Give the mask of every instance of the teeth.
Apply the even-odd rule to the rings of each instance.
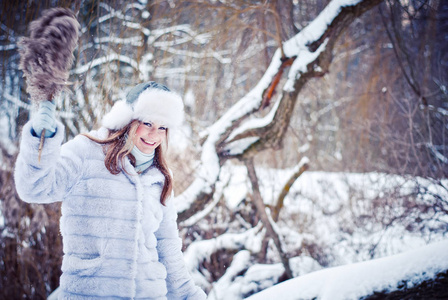
[[[150,145],[155,145],[155,142],[149,142],[145,140],[142,139],[143,142]]]

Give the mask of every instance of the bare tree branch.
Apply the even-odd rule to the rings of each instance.
[[[275,206],[272,210],[272,218],[275,222],[278,221],[278,218],[281,210],[284,204],[284,200],[290,189],[294,183],[309,167],[309,163],[308,158],[307,159],[306,157],[301,160],[297,166],[295,171],[290,177],[282,189],[282,190],[277,199]]]
[[[248,171],[248,175],[252,185],[253,193],[253,202],[256,208],[262,222],[266,230],[267,235],[271,237],[275,245],[280,257],[282,263],[285,269],[285,274],[288,279],[293,278],[292,272],[287,255],[283,249],[282,244],[280,237],[274,228],[268,215],[261,195],[257,176],[252,157],[244,161]]]

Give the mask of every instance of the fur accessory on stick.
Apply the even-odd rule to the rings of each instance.
[[[20,63],[19,68],[23,71],[26,78],[27,90],[30,96],[31,100],[36,102],[48,100],[50,101],[63,90],[66,89],[70,69],[74,59],[73,52],[77,45],[79,36],[80,25],[72,11],[66,8],[53,8],[44,11],[40,18],[30,23],[29,28],[29,37],[23,37],[19,43]]]

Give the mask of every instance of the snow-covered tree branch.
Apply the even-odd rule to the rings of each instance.
[[[322,76],[328,70],[332,57],[332,49],[337,39],[347,26],[362,14],[381,2],[380,0],[350,1],[334,0],[321,12],[317,18],[295,36],[283,43],[285,57],[280,56],[282,52],[279,48],[274,55],[268,68],[256,86],[233,106],[205,132],[207,137],[202,147],[201,165],[195,180],[188,189],[176,198],[177,205],[181,221],[185,220],[193,215],[194,211],[202,209],[210,200],[214,190],[214,186],[219,177],[219,169],[226,160],[233,157],[241,159],[245,157],[250,157],[267,148],[279,148],[290,121],[297,98],[301,90],[311,78]],[[261,109],[263,102],[270,101],[272,94],[266,96],[268,89],[280,91],[281,95],[277,105],[273,106],[270,120],[261,121],[263,125],[259,127],[260,119],[247,119]],[[277,76],[282,74],[285,68],[285,63],[291,66],[286,80],[280,87],[278,79],[274,80]],[[244,131],[240,129],[244,125]],[[268,101],[264,96],[269,97]]]

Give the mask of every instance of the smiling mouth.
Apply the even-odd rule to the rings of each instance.
[[[143,143],[150,146],[153,146],[157,143],[153,142],[150,142],[146,141],[143,139],[141,139]]]

